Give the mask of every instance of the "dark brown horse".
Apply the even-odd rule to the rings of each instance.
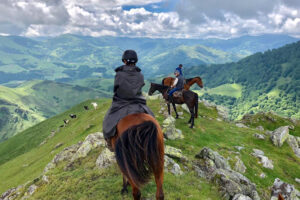
[[[198,116],[198,94],[189,90],[183,90],[182,95],[182,97],[173,97],[174,101],[172,103],[174,110],[176,114],[176,118],[178,118],[178,115],[175,104],[183,104],[185,103],[188,107],[191,114],[191,116],[188,122],[189,123],[191,123],[190,128],[193,128],[194,124],[194,118],[197,118]],[[159,91],[163,96],[166,101],[168,98],[168,91],[170,88],[170,87],[154,83],[151,83],[151,85],[148,94],[151,95],[156,91]],[[167,104],[168,106],[168,112],[170,116],[170,103],[169,100]]]
[[[199,77],[195,77],[193,78],[185,79],[186,83],[184,84],[184,88],[185,90],[189,90],[192,85],[196,83],[199,87],[203,88],[203,83],[201,78]],[[171,77],[167,77],[162,80],[162,85],[168,86],[172,86],[173,82],[174,82],[175,78]]]
[[[117,132],[116,136],[112,138],[112,145],[115,152],[117,162],[123,174],[123,188],[121,191],[122,194],[128,192],[127,187],[130,183],[132,187],[132,192],[134,200],[140,200],[141,196],[140,187],[148,182],[153,172],[157,188],[156,195],[156,200],[163,200],[164,198],[163,188],[164,150],[164,143],[162,130],[158,122],[150,115],[143,113],[139,113],[137,114],[131,114],[121,119],[117,125]]]

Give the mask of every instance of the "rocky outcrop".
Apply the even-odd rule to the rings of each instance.
[[[264,131],[264,130],[263,126],[257,126],[256,129],[260,131]]]
[[[21,188],[22,190],[24,186],[22,185],[15,188],[12,188],[3,193],[0,197],[0,200],[13,200],[19,197],[21,193]]]
[[[168,171],[175,175],[182,175],[183,173],[183,172],[180,167],[179,164],[176,163],[173,159],[166,155],[164,157],[164,168],[165,172],[169,172]]]
[[[163,128],[164,136],[168,139],[172,140],[179,139],[183,139],[184,137],[181,130],[177,129],[176,130],[175,123],[175,118],[171,117],[173,116],[168,116],[163,122]]]
[[[264,166],[263,167],[267,168],[272,169],[274,168],[273,163],[273,161],[268,158],[268,157],[264,155],[264,152],[258,149],[253,149],[253,151],[252,155],[260,159],[260,163]]]
[[[274,145],[280,147],[281,147],[285,140],[287,140],[289,136],[289,127],[287,126],[283,126],[278,128],[272,132],[270,138]]]
[[[106,168],[110,166],[116,162],[115,158],[115,154],[109,150],[110,149],[105,148],[98,157],[96,161],[96,167],[101,168],[99,169],[104,168]]]
[[[237,156],[235,157],[237,161],[236,162],[234,168],[234,170],[240,173],[245,173],[247,168],[246,167],[241,159]]]
[[[287,141],[289,145],[292,149],[297,157],[300,158],[300,146],[299,137],[294,136],[290,135],[289,134]]]
[[[169,157],[183,161],[187,161],[187,158],[183,155],[181,150],[171,146],[166,145],[164,151],[165,151],[165,155],[169,156]]]
[[[105,141],[102,133],[99,132],[88,135],[85,139],[84,142],[79,142],[69,147],[64,148],[61,152],[56,155],[50,163],[48,163],[44,170],[44,173],[46,173],[57,166],[57,164],[63,161],[67,161],[68,162],[67,166],[70,166],[71,166],[74,161],[80,158],[86,157],[89,152],[93,149],[97,148],[101,146],[104,147],[105,145]],[[65,169],[70,168],[68,167]]]
[[[284,199],[285,200],[299,200],[300,196],[300,194],[298,190],[294,187],[294,185],[289,184],[282,181],[278,178],[276,178],[274,182],[273,186],[271,190],[271,200],[276,200],[278,199],[278,195],[281,194]]]
[[[256,186],[251,181],[241,174],[235,171],[231,170],[231,169],[226,159],[217,153],[206,147],[201,150],[199,154],[196,155],[197,160],[195,161],[193,166],[198,176],[205,178],[213,182],[218,185],[223,196],[223,198],[228,200],[233,198],[238,199],[244,197],[244,198],[249,197],[248,199],[256,200],[260,199],[256,190]]]
[[[242,194],[238,194],[234,196],[232,200],[253,200],[251,198]]]

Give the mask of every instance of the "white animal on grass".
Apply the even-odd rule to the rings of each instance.
[[[97,109],[98,105],[96,102],[93,102],[91,103],[95,110]]]

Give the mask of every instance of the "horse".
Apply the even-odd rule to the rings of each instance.
[[[199,77],[195,77],[193,78],[185,79],[184,89],[187,90],[189,90],[192,85],[196,83],[197,83],[197,85],[201,88],[203,88],[203,83],[201,78]],[[172,86],[173,82],[174,82],[175,78],[171,77],[167,77],[162,80],[162,85],[168,86]]]
[[[143,113],[137,113],[128,115],[120,120],[117,125],[117,134],[112,139],[112,145],[118,165],[123,175],[123,187],[120,194],[128,193],[127,186],[130,184],[132,188],[132,193],[134,200],[141,200],[141,193],[139,188],[148,182],[152,174],[154,174],[157,189],[156,194],[156,200],[163,200],[164,198],[163,188],[164,164],[164,144],[163,133],[159,124],[153,116]]]
[[[193,128],[194,124],[194,118],[197,118],[198,116],[198,94],[189,90],[183,90],[182,95],[182,97],[173,97],[174,101],[173,100],[172,105],[176,114],[176,118],[178,118],[179,117],[177,112],[175,104],[183,104],[185,103],[188,107],[191,114],[191,116],[188,122],[189,123],[191,123],[190,128]],[[154,83],[151,83],[151,85],[148,94],[151,95],[157,90],[162,94],[164,99],[167,100],[168,98],[168,91],[170,87]],[[167,101],[168,108],[168,112],[170,116],[170,103],[171,102]]]

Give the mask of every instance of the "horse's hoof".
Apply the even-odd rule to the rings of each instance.
[[[128,190],[123,188],[121,191],[121,193],[122,195],[127,194],[128,194]]]
[[[176,116],[176,119],[180,118],[178,117],[180,116]]]
[[[192,129],[193,129],[193,126],[188,127]]]

